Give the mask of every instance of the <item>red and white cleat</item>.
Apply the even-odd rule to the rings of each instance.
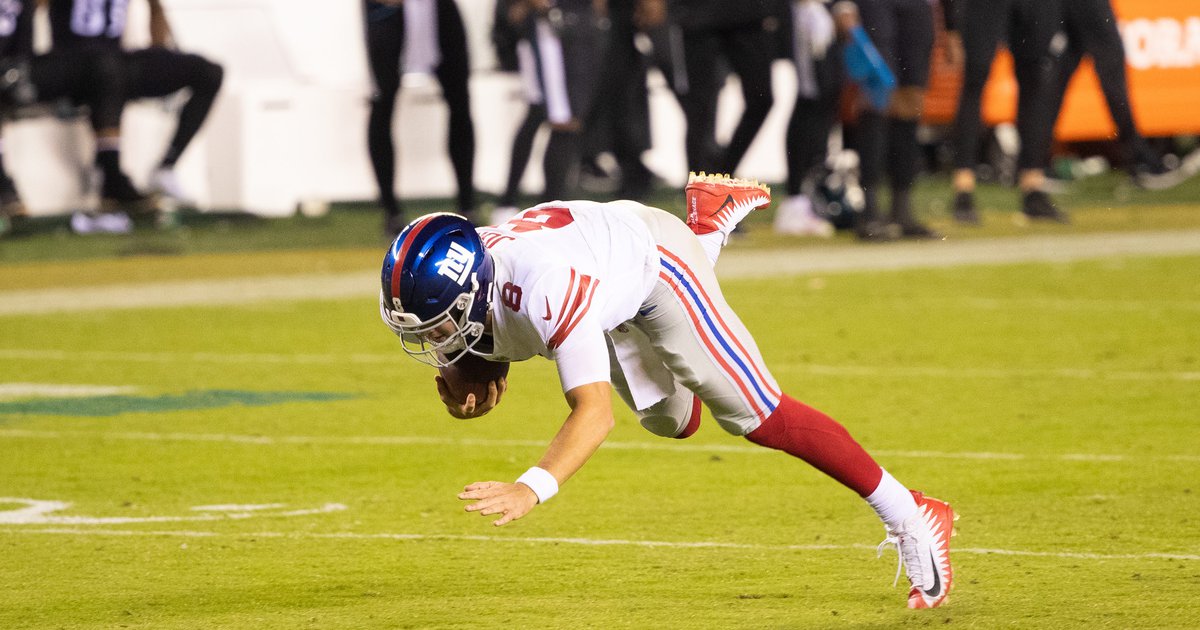
[[[898,549],[900,564],[906,572],[911,586],[906,606],[911,609],[921,609],[937,607],[945,603],[952,584],[953,575],[949,554],[950,539],[954,534],[954,522],[958,518],[948,503],[928,497],[917,491],[911,491],[918,506],[918,512],[908,519],[896,530],[889,530],[887,537],[879,546],[880,553],[888,544],[895,544]],[[897,582],[901,571],[898,565]]]
[[[687,210],[686,224],[697,236],[719,231],[727,235],[753,210],[767,207],[771,200],[769,187],[756,181],[734,178],[728,175],[691,173],[685,191]]]

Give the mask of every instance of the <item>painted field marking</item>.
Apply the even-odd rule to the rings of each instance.
[[[136,393],[138,388],[130,386],[91,385],[83,384],[79,385],[46,383],[13,383],[0,383],[0,400],[10,400],[30,398],[69,398],[103,396],[128,395]]]
[[[781,545],[738,543],[714,541],[668,541],[582,538],[574,537],[511,537],[505,536],[386,533],[253,532],[233,533],[206,531],[156,531],[62,528],[0,528],[0,533],[84,536],[208,538],[322,540],[450,541],[500,543],[596,546],[623,546],[672,549],[706,549],[772,551],[875,551],[876,545]],[[959,554],[1054,558],[1104,561],[1109,560],[1155,560],[1200,561],[1200,554],[1164,553],[1108,554],[1081,552],[1052,552],[982,548],[954,548],[952,553]]]
[[[267,446],[305,445],[497,447],[542,448],[548,443],[543,440],[496,439],[385,435],[369,436],[324,436],[219,434],[191,433],[59,431],[54,430],[0,429],[0,439],[73,439],[166,442],[209,442]],[[1071,453],[1059,454],[1032,454],[993,452],[956,452],[897,450],[874,450],[877,456],[898,458],[974,460],[979,461],[1019,461],[1042,460],[1070,462],[1126,462],[1165,461],[1189,463],[1200,462],[1200,455],[1136,455]],[[777,452],[763,447],[738,444],[693,444],[662,440],[650,442],[632,442],[610,441],[602,443],[600,449],[712,453],[764,454]]]
[[[15,504],[25,506],[14,509],[0,510],[0,524],[9,525],[94,525],[200,521],[239,520],[260,516],[292,517],[343,511],[347,509],[344,504],[328,503],[316,508],[291,510],[282,510],[286,504],[246,505],[218,505],[193,507],[192,510],[205,512],[197,515],[183,516],[101,517],[79,516],[53,516],[52,514],[68,509],[72,504],[68,502],[40,500],[24,498],[0,497],[0,505]]]
[[[371,365],[394,364],[405,359],[398,353],[377,354],[361,353],[344,354],[261,354],[203,352],[199,353],[72,351],[21,349],[0,349],[0,359],[9,360],[88,362],[152,363],[175,364],[185,362],[242,365],[266,364],[303,365],[313,364],[334,365],[358,364]],[[1113,371],[1088,368],[961,368],[906,366],[839,366],[815,364],[787,366],[788,371],[825,375],[873,378],[883,376],[893,377],[997,379],[1038,378],[1057,378],[1073,380],[1157,381],[1200,382],[1200,371]]]
[[[965,239],[960,241],[904,242],[866,248],[781,248],[746,250],[734,249],[724,253],[717,271],[721,278],[756,278],[866,271],[888,271],[958,267],[966,265],[1001,265],[1030,262],[1059,264],[1087,260],[1128,257],[1193,255],[1200,252],[1200,230],[1187,229],[1120,233],[1104,233]],[[326,300],[368,298],[378,293],[379,271],[362,270],[349,272],[144,282],[114,285],[3,291],[0,303],[0,316],[71,312],[77,304],[87,304],[89,311],[141,308],[210,307],[218,305],[261,303],[271,301]]]

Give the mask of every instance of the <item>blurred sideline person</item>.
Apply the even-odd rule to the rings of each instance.
[[[735,171],[766,119],[774,103],[771,75],[772,62],[780,48],[781,22],[787,14],[786,0],[674,0],[669,6],[672,21],[679,25],[683,35],[683,56],[686,69],[686,92],[679,94],[686,121],[686,157],[689,170],[726,173]],[[727,145],[720,146],[716,138],[718,99],[725,77],[725,68],[738,76],[745,107]]]
[[[475,135],[470,109],[469,79],[470,69],[465,29],[455,0],[365,0],[366,43],[370,70],[375,83],[368,124],[368,148],[381,204],[384,210],[384,232],[390,239],[405,225],[401,203],[395,193],[396,159],[392,125],[403,71],[432,72],[438,81],[449,112],[447,147],[457,182],[457,211],[475,219],[476,197],[474,183]]]
[[[713,268],[721,248],[738,222],[753,210],[770,204],[769,190],[756,183],[711,176],[690,178],[685,194],[689,211],[687,223],[666,212],[634,202],[555,201],[529,208],[504,225],[475,229],[465,218],[444,214],[424,215],[405,228],[383,258],[380,315],[415,359],[447,367],[468,353],[495,361],[521,361],[539,354],[555,362],[570,412],[540,461],[512,483],[490,481],[471,483],[459,495],[469,512],[498,516],[493,525],[510,523],[551,498],[599,448],[614,425],[611,396],[614,388],[650,432],[666,438],[688,438],[699,428],[701,405],[707,406],[723,430],[764,447],[781,450],[811,464],[866,499],[885,523],[888,543],[896,544],[911,583],[907,606],[927,609],[944,603],[953,581],[948,548],[955,515],[948,504],[911,491],[885,472],[836,420],[782,393],[745,326],[724,299]],[[504,377],[489,383],[487,400],[455,399],[441,375],[436,387],[450,414],[461,419],[481,416],[497,406],[506,387]]]
[[[34,0],[4,0],[0,5],[0,111],[6,119],[18,108],[39,103],[51,103],[59,99],[69,99],[72,103],[88,105],[91,126],[96,134],[95,166],[103,179],[102,199],[109,209],[127,209],[130,204],[139,206],[147,200],[136,191],[120,167],[120,121],[126,97],[125,69],[118,54],[107,50],[93,54],[72,50],[56,50],[44,55],[33,55],[33,17],[35,6]],[[4,169],[3,141],[0,139],[0,218],[19,223],[27,214],[13,182]],[[129,231],[126,218],[105,222],[104,231]]]
[[[1124,44],[1117,26],[1118,22],[1109,0],[1062,0],[1062,29],[1066,36],[1066,45],[1057,57],[1057,65],[1052,79],[1050,112],[1041,125],[1042,141],[1047,148],[1053,142],[1053,132],[1067,88],[1084,55],[1092,59],[1109,112],[1118,132],[1118,140],[1122,146],[1127,167],[1136,184],[1149,189],[1166,189],[1182,183],[1190,174],[1166,165],[1160,154],[1153,150],[1138,130],[1129,97]],[[1048,164],[1048,154],[1043,166]]]
[[[645,197],[653,189],[655,176],[641,159],[642,153],[650,148],[651,140],[647,64],[636,44],[637,33],[652,31],[666,24],[668,0],[597,0],[603,5],[608,26],[600,46],[602,59],[595,87],[594,104],[585,123],[586,131],[593,140],[598,140],[596,150],[611,150],[617,164],[619,180],[617,194],[619,198],[637,200]]]
[[[148,0],[151,47],[142,50],[122,51],[121,41],[125,31],[128,0],[49,0],[49,13],[54,50],[96,55],[120,53],[124,64],[127,100],[165,97],[186,89],[189,93],[186,104],[180,109],[176,129],[165,153],[151,176],[151,190],[178,202],[190,204],[193,200],[182,189],[174,171],[176,163],[200,129],[209,113],[223,81],[223,68],[198,55],[173,51],[174,38],[160,0]]]
[[[526,171],[536,135],[546,120],[546,112],[531,46],[519,14],[509,14],[514,5],[524,0],[496,0],[491,37],[499,62],[501,71],[515,73],[520,80],[522,95],[526,103],[526,113],[511,142],[508,174],[505,185],[490,216],[491,224],[498,224],[507,221],[519,211],[516,206],[520,190],[520,183]]]
[[[936,233],[917,219],[911,209],[911,189],[919,172],[921,159],[917,137],[917,128],[922,114],[934,43],[934,17],[929,0],[854,0],[862,26],[896,78],[897,86],[886,109],[869,106],[859,114],[854,135],[856,148],[861,158],[861,179],[864,195],[864,204],[856,231],[863,240],[890,240],[897,237],[918,238],[939,238]],[[885,163],[890,166],[891,212],[887,220],[879,217],[878,199]],[[954,31],[954,2],[943,0],[942,6],[948,30]],[[946,53],[952,65],[959,63],[961,52],[952,39]],[[854,17],[845,4],[840,3],[839,17],[846,22]]]
[[[791,0],[791,52],[797,75],[797,95],[787,129],[785,143],[787,164],[786,199],[777,207],[773,227],[777,233],[800,236],[832,237],[835,231],[832,224],[813,211],[813,201],[801,193],[805,178],[814,176],[814,171],[826,162],[830,132],[836,122],[842,86],[842,69],[836,27],[832,17],[821,0]]]
[[[960,223],[980,224],[974,198],[976,183],[975,171],[982,128],[981,109],[983,92],[991,70],[997,46],[1005,40],[1014,60],[1014,68],[1019,90],[1016,125],[1021,144],[1018,160],[1018,184],[1022,197],[1022,211],[1030,218],[1067,223],[1067,215],[1055,206],[1044,190],[1048,142],[1042,141],[1040,128],[1051,111],[1055,111],[1051,89],[1051,41],[1059,28],[1059,0],[960,0],[962,7],[961,37],[964,51],[964,75],[952,134],[955,156],[953,217]]]

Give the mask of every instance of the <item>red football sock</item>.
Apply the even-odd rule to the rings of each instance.
[[[697,396],[693,395],[693,401],[688,423],[680,434],[676,435],[674,439],[685,439],[693,435],[698,429],[700,425],[702,406],[701,399]]]
[[[747,439],[756,444],[783,451],[801,459],[853,490],[863,497],[869,496],[878,486],[882,477],[882,469],[873,459],[850,435],[844,427],[823,413],[784,395],[776,409],[758,428],[746,435]]]

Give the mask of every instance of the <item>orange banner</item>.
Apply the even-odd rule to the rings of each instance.
[[[1152,137],[1200,133],[1200,46],[1200,3],[1195,0],[1112,0],[1126,50],[1130,97],[1139,127],[1144,135]],[[1086,58],[1069,86],[1055,136],[1060,141],[1093,140],[1115,138],[1115,130],[1091,63]],[[984,94],[983,118],[990,125],[1013,121],[1015,117],[1017,88],[1012,69],[1012,58],[1005,50],[997,56]],[[946,65],[939,55],[935,56],[925,119],[932,124],[948,124],[953,120],[961,77]]]

